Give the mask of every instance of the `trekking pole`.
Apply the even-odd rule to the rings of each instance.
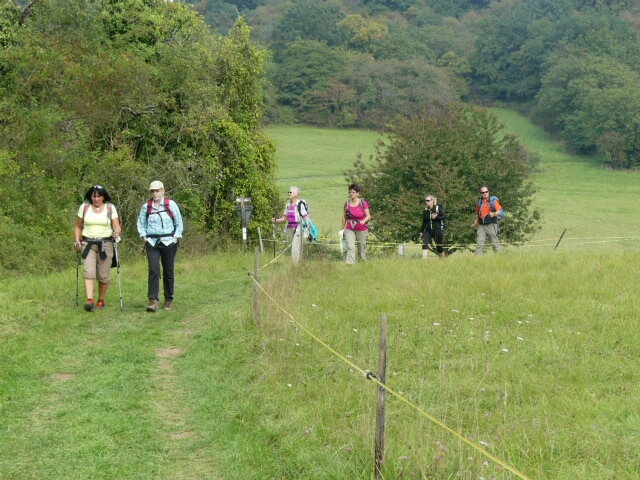
[[[273,247],[274,259],[276,256],[276,231],[275,222],[273,225]],[[274,220],[276,218],[275,215],[273,216]]]
[[[79,273],[81,262],[81,256],[80,251],[77,251],[77,256],[76,277],[76,305],[78,308],[79,304]]]
[[[121,237],[119,237],[113,242],[114,248],[114,253],[116,261],[116,265],[119,285],[120,303],[121,311],[125,310],[124,309],[123,301],[122,286],[120,267],[120,263],[118,251],[118,243]]]

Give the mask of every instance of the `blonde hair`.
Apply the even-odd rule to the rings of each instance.
[[[430,194],[425,196],[425,200],[427,198],[431,198],[433,201],[434,205],[437,205],[437,199],[434,195],[430,195]]]
[[[300,197],[301,192],[300,188],[296,186],[291,186],[289,189],[290,191],[295,190],[296,192],[296,196]]]

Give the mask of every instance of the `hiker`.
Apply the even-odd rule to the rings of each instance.
[[[107,293],[114,254],[114,247],[113,242],[118,239],[121,232],[121,227],[116,208],[112,204],[110,195],[103,185],[94,185],[85,193],[84,200],[78,211],[76,224],[74,228],[75,248],[77,252],[82,252],[81,256],[83,260],[83,275],[87,300],[83,308],[88,312],[93,312],[97,308],[102,310],[105,306],[105,298]],[[95,279],[98,281],[98,301],[94,302]]]
[[[366,241],[368,234],[368,223],[370,220],[369,204],[364,200],[360,198],[361,188],[356,182],[348,186],[350,198],[345,202],[342,226],[343,233],[347,243],[347,247],[346,264],[353,265],[356,260],[356,242],[358,243],[360,256],[363,261],[366,261]]]
[[[432,195],[427,195],[425,199],[426,206],[424,210],[420,236],[423,240],[422,257],[425,260],[428,256],[429,247],[434,240],[435,244],[435,250],[442,258],[446,257],[447,252],[444,243],[444,235],[445,221],[447,217],[445,212],[442,206],[437,204],[437,198]]]
[[[474,255],[481,256],[483,252],[483,248],[487,238],[491,241],[495,253],[501,251],[501,247],[498,236],[498,225],[499,220],[502,216],[503,210],[497,197],[490,196],[489,188],[484,184],[480,189],[481,197],[476,205],[476,218],[471,228],[477,229],[477,247]]]
[[[289,201],[286,206],[283,215],[279,218],[273,217],[273,223],[288,223],[286,228],[291,246],[291,256],[294,264],[299,263],[302,257],[303,237],[303,232],[302,219],[304,219],[307,225],[310,225],[309,209],[305,201],[300,199],[301,189],[295,186],[291,186],[288,191],[289,197]]]
[[[164,294],[164,310],[171,310],[173,306],[174,294],[174,267],[180,239],[183,233],[183,220],[178,205],[172,200],[165,196],[165,190],[162,182],[158,180],[151,182],[149,189],[153,197],[142,205],[137,222],[137,230],[144,241],[148,260],[148,295],[149,303],[145,310],[149,312],[157,312],[159,308],[160,278],[161,274],[160,264],[162,264],[162,274]]]

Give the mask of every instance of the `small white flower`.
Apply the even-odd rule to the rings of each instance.
[[[295,346],[296,344],[296,346],[300,346],[300,344],[296,342]]]
[[[436,326],[440,326],[440,323],[436,322],[434,322],[433,325]]]
[[[317,307],[317,305],[316,304],[312,304],[312,307]]]
[[[292,384],[287,384],[287,385],[290,389],[292,386]]]
[[[358,331],[355,327],[353,330],[354,332],[358,332]]]
[[[521,341],[524,341],[524,338],[519,336],[516,338]]]
[[[455,309],[453,309],[452,312],[460,313],[459,312],[459,310]]]
[[[502,351],[506,353],[510,352],[509,351],[507,348],[503,348]]]

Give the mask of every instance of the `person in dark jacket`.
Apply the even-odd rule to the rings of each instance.
[[[422,255],[423,259],[427,259],[430,246],[434,241],[435,245],[434,249],[442,258],[446,257],[447,251],[444,244],[444,235],[445,221],[447,217],[445,212],[441,205],[438,205],[436,197],[432,195],[427,195],[425,199],[426,203],[423,215],[423,219],[420,236],[423,240]]]

